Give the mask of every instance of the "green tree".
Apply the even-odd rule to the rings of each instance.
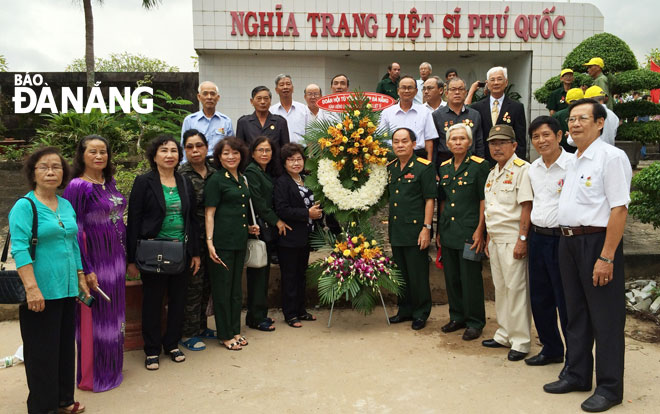
[[[139,54],[133,54],[127,52],[113,53],[107,58],[95,57],[95,72],[178,72],[179,68],[175,66],[171,66],[166,62],[156,58],[152,58]],[[86,66],[85,59],[80,58],[75,60],[66,67],[65,71],[70,72],[86,72]]]
[[[3,56],[5,55],[0,55],[0,72],[6,72],[8,68],[8,65],[5,57]]]
[[[645,62],[644,64],[646,69],[650,69],[650,61],[653,60],[656,64],[660,65],[660,49],[658,48],[654,48],[650,50],[650,52],[646,55],[645,56]]]
[[[85,45],[85,58],[87,77],[87,86],[91,88],[95,83],[94,75],[95,69],[94,44],[94,26],[93,19],[92,0],[82,0],[84,13],[85,27],[85,36],[86,40]],[[146,9],[150,9],[156,6],[162,0],[142,0],[142,6]],[[96,0],[101,4],[104,0]]]

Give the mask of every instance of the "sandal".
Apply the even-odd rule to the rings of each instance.
[[[295,328],[300,328],[303,326],[298,318],[293,318],[286,321],[289,326]]]
[[[145,368],[148,370],[154,371],[159,369],[159,356],[147,356],[145,360]],[[154,365],[156,366],[154,368],[153,365]],[[151,365],[152,367],[150,368]]]
[[[270,324],[270,325],[275,324],[275,319],[268,317],[266,317],[265,320],[266,322]]]
[[[247,339],[243,336],[239,336],[238,338],[234,338],[236,342],[238,342],[239,343],[241,347],[247,346],[248,344],[248,343]]]
[[[267,332],[271,332],[275,330],[275,327],[266,319],[257,325],[254,329],[258,329],[258,330]]]
[[[177,348],[174,349],[169,351],[164,352],[166,353],[165,354],[170,356],[170,357],[173,362],[180,363],[185,361],[185,354]]]
[[[180,344],[184,346],[187,349],[191,351],[201,351],[207,348],[204,342],[198,337],[192,337],[184,341],[180,341]]]
[[[85,407],[81,406],[80,402],[74,402],[71,406],[71,408],[65,407],[60,407],[58,410],[58,414],[75,414],[82,413],[85,411]]]
[[[242,350],[242,348],[239,342],[235,341],[228,343],[223,342],[225,341],[220,341],[220,342],[227,350],[234,351],[238,351]]]
[[[215,330],[209,329],[208,328],[196,335],[198,338],[211,339],[217,339],[217,334]]]
[[[306,321],[316,321],[316,317],[310,313],[308,312],[305,313],[305,314],[298,316],[298,319]]]

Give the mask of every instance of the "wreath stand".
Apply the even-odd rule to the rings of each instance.
[[[380,297],[384,312],[387,324],[389,326],[391,325],[384,301],[380,288],[378,288],[379,295]],[[334,305],[335,301],[333,301],[331,305],[331,306],[327,327],[329,328],[331,327]],[[348,296],[348,292],[346,292],[346,298],[347,302],[349,300]]]

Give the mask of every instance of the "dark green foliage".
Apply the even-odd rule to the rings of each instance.
[[[616,140],[621,141],[638,141],[644,143],[651,143],[660,142],[660,122],[652,121],[654,122],[626,122],[619,126],[617,131]]]
[[[586,72],[586,67],[582,65],[594,57],[599,57],[603,59],[605,63],[604,72],[620,72],[630,70],[638,69],[638,63],[634,54],[626,43],[618,37],[608,33],[599,33],[582,41],[578,46],[566,56],[562,68],[570,68],[575,71]]]
[[[660,87],[660,73],[654,72],[647,69],[639,69],[637,70],[632,70],[616,74],[614,77],[614,82],[610,82],[610,94],[619,94],[636,90],[656,89]]]
[[[514,84],[509,84],[504,90],[505,96],[514,101],[519,102],[521,97],[519,93],[513,90]],[[472,101],[473,103],[485,98],[487,95],[484,94],[482,89],[478,89],[475,93]]]
[[[544,85],[544,86],[538,89],[534,93],[534,97],[539,103],[546,104],[548,101],[550,94],[561,86],[561,81],[559,75],[549,78]],[[589,75],[582,73],[574,72],[574,78],[573,87],[579,87],[584,85],[588,87],[593,85],[593,79]]]
[[[655,162],[635,175],[632,180],[632,186],[634,190],[631,194],[631,202],[629,206],[629,211],[631,215],[644,223],[651,223],[655,228],[660,227],[660,162]]]
[[[627,102],[616,104],[614,106],[614,112],[621,120],[625,119],[629,119],[631,120],[638,116],[655,115],[660,114],[660,105],[654,103],[646,100],[637,100],[635,101]]]

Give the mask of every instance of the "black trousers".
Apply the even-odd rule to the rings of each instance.
[[[541,353],[548,357],[564,357],[564,344],[558,328],[557,315],[565,338],[567,329],[567,312],[559,266],[559,236],[544,235],[531,231],[529,237],[529,276],[531,309],[539,339],[543,346]]]
[[[26,304],[22,304],[19,308],[20,329],[23,342],[25,368],[29,393],[27,401],[28,413],[56,413],[59,407],[65,407],[73,404],[75,373],[75,298],[65,298],[53,300],[46,300],[44,311],[40,312],[29,311]]]
[[[594,287],[592,281],[593,267],[603,247],[606,232],[570,237],[561,236],[559,244],[560,270],[565,296],[568,316],[567,331],[568,370],[565,379],[572,383],[584,386],[591,386],[593,377],[594,359],[592,352],[595,340],[596,384],[596,393],[612,401],[621,401],[623,396],[624,355],[625,348],[624,333],[625,320],[624,271],[622,242],[618,245],[614,259],[613,279],[607,285]]]
[[[178,343],[181,338],[187,289],[187,281],[191,270],[187,269],[184,273],[177,275],[166,275],[146,273],[141,274],[143,284],[142,329],[145,354],[149,356],[160,355],[161,350],[170,351],[178,347]],[[167,307],[167,318],[165,334],[162,334],[161,319],[162,304],[166,293],[168,298]]]
[[[306,280],[306,272],[308,264],[310,252],[310,247],[308,245],[301,247],[286,247],[278,246],[278,253],[280,264],[281,276],[282,308],[285,320],[290,320],[306,313],[305,302]]]

